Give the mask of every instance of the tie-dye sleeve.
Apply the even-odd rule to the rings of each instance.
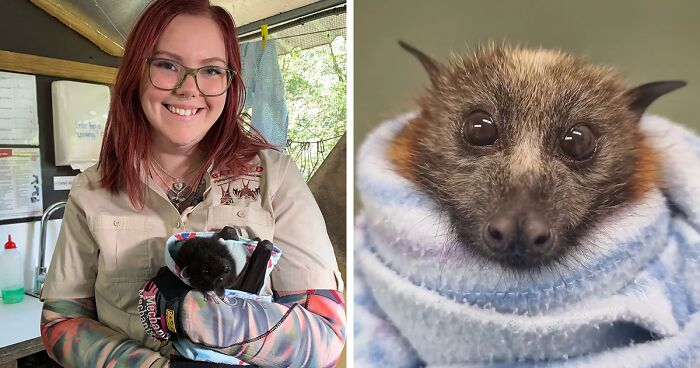
[[[45,301],[42,312],[41,325],[41,332],[42,340],[50,357],[64,367],[139,367],[148,368],[169,367],[168,360],[155,352],[98,322],[97,317],[94,298],[83,298],[69,300],[57,299]]]
[[[342,296],[336,290],[309,290],[280,297],[273,303],[268,303],[236,298],[227,299],[223,301],[207,299],[199,292],[191,292],[185,297],[180,314],[183,330],[190,340],[194,343],[237,358],[251,364],[268,367],[334,367],[342,351],[345,340],[345,314]]]

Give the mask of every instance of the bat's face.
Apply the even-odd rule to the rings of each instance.
[[[558,259],[569,253],[586,230],[638,192],[649,190],[648,186],[634,184],[639,177],[640,156],[645,154],[638,127],[639,113],[630,108],[633,98],[626,87],[609,69],[591,65],[559,52],[491,47],[480,50],[471,58],[457,60],[446,66],[432,64],[431,78],[434,83],[421,103],[422,113],[402,137],[413,148],[412,170],[419,185],[437,201],[450,218],[452,227],[462,243],[477,254],[512,268],[534,268]]]
[[[220,295],[222,295],[226,286],[231,284],[235,278],[234,262],[230,255],[225,253],[219,249],[221,246],[217,240],[209,238],[195,238],[189,240],[182,246],[183,258],[182,264],[186,264],[185,275],[188,279],[189,283],[196,289],[204,292],[215,291]]]

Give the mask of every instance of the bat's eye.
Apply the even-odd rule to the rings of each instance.
[[[592,157],[597,148],[597,138],[594,132],[589,126],[582,124],[577,124],[571,128],[563,138],[561,142],[561,147],[564,153],[571,158],[577,161],[584,161]]]
[[[229,273],[231,271],[231,267],[228,265],[227,264],[224,268],[224,273]]]
[[[463,128],[463,134],[466,140],[472,145],[481,146],[491,145],[498,139],[498,132],[491,116],[487,113],[481,110],[477,110],[471,112],[466,115]]]
[[[209,271],[208,270],[206,267],[204,267],[201,269],[201,273],[204,274],[208,274]]]

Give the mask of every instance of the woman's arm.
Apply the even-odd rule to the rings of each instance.
[[[97,321],[97,316],[94,298],[82,298],[78,299],[54,299],[46,300],[42,311],[41,326],[41,332],[42,340],[50,357],[65,367],[168,367],[168,360],[158,353],[144,347],[139,343],[109,328]]]
[[[98,321],[94,294],[94,289],[98,266],[99,248],[89,228],[84,202],[90,204],[90,184],[87,176],[89,172],[78,175],[74,181],[64,213],[62,225],[42,292],[43,307],[41,321],[41,332],[42,340],[49,355],[64,367],[161,367],[167,365],[167,360],[155,352],[146,348],[139,343],[108,327]]]
[[[334,367],[343,349],[346,334],[344,306],[341,294],[334,290],[306,290],[308,291],[286,292],[273,303],[258,302],[246,299],[208,300],[199,292],[189,292],[183,302],[180,317],[185,334],[192,342],[238,358],[246,362],[264,367]]]

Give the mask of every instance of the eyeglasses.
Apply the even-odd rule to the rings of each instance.
[[[187,75],[192,76],[199,91],[202,95],[211,97],[221,95],[226,92],[236,72],[232,69],[218,66],[206,66],[198,68],[188,68],[177,62],[169,59],[149,57],[145,60],[149,67],[149,78],[152,85],[158,89],[170,91],[175,90],[181,87]]]

